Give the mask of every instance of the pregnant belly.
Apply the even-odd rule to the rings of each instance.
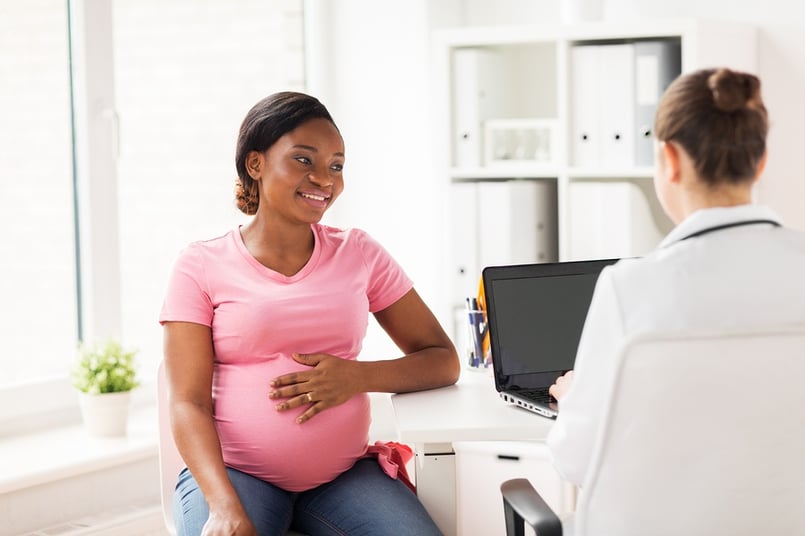
[[[294,421],[308,406],[279,412],[274,407],[279,402],[268,398],[270,380],[277,376],[303,367],[297,363],[283,359],[269,362],[235,366],[219,365],[216,370],[215,392],[215,419],[225,461],[227,465],[290,491],[303,491],[330,481],[349,468],[366,452],[370,419],[369,399],[366,394],[356,395],[345,403],[325,410],[303,424]]]

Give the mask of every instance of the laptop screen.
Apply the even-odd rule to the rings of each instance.
[[[605,265],[614,263],[617,259],[492,267],[485,268],[483,274],[493,365],[498,390],[545,387],[553,383],[558,376],[573,368],[577,347],[598,275]]]

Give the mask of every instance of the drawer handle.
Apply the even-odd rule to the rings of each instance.
[[[501,460],[506,460],[519,461],[520,457],[519,456],[498,454],[497,458]]]

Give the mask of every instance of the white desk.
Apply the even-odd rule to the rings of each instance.
[[[544,440],[551,428],[553,421],[516,406],[507,404],[498,396],[490,372],[479,372],[464,370],[456,385],[433,390],[392,395],[391,399],[395,414],[398,434],[401,441],[414,444],[445,443],[462,440]]]
[[[552,426],[553,421],[504,402],[497,394],[490,372],[463,371],[457,385],[427,391],[392,395],[391,400],[395,414],[399,441],[413,446],[416,453],[415,473],[418,496],[444,533],[449,536],[456,533],[455,466],[452,443],[458,441],[544,441]]]

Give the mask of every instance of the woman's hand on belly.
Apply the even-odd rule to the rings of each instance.
[[[299,354],[295,353],[291,355],[295,361],[312,368],[307,370],[281,375],[271,381],[272,390],[268,396],[273,399],[286,399],[275,406],[278,411],[284,411],[304,406],[310,406],[295,420],[299,423],[303,423],[328,408],[342,404],[361,391],[359,387],[358,363],[327,354]]]

